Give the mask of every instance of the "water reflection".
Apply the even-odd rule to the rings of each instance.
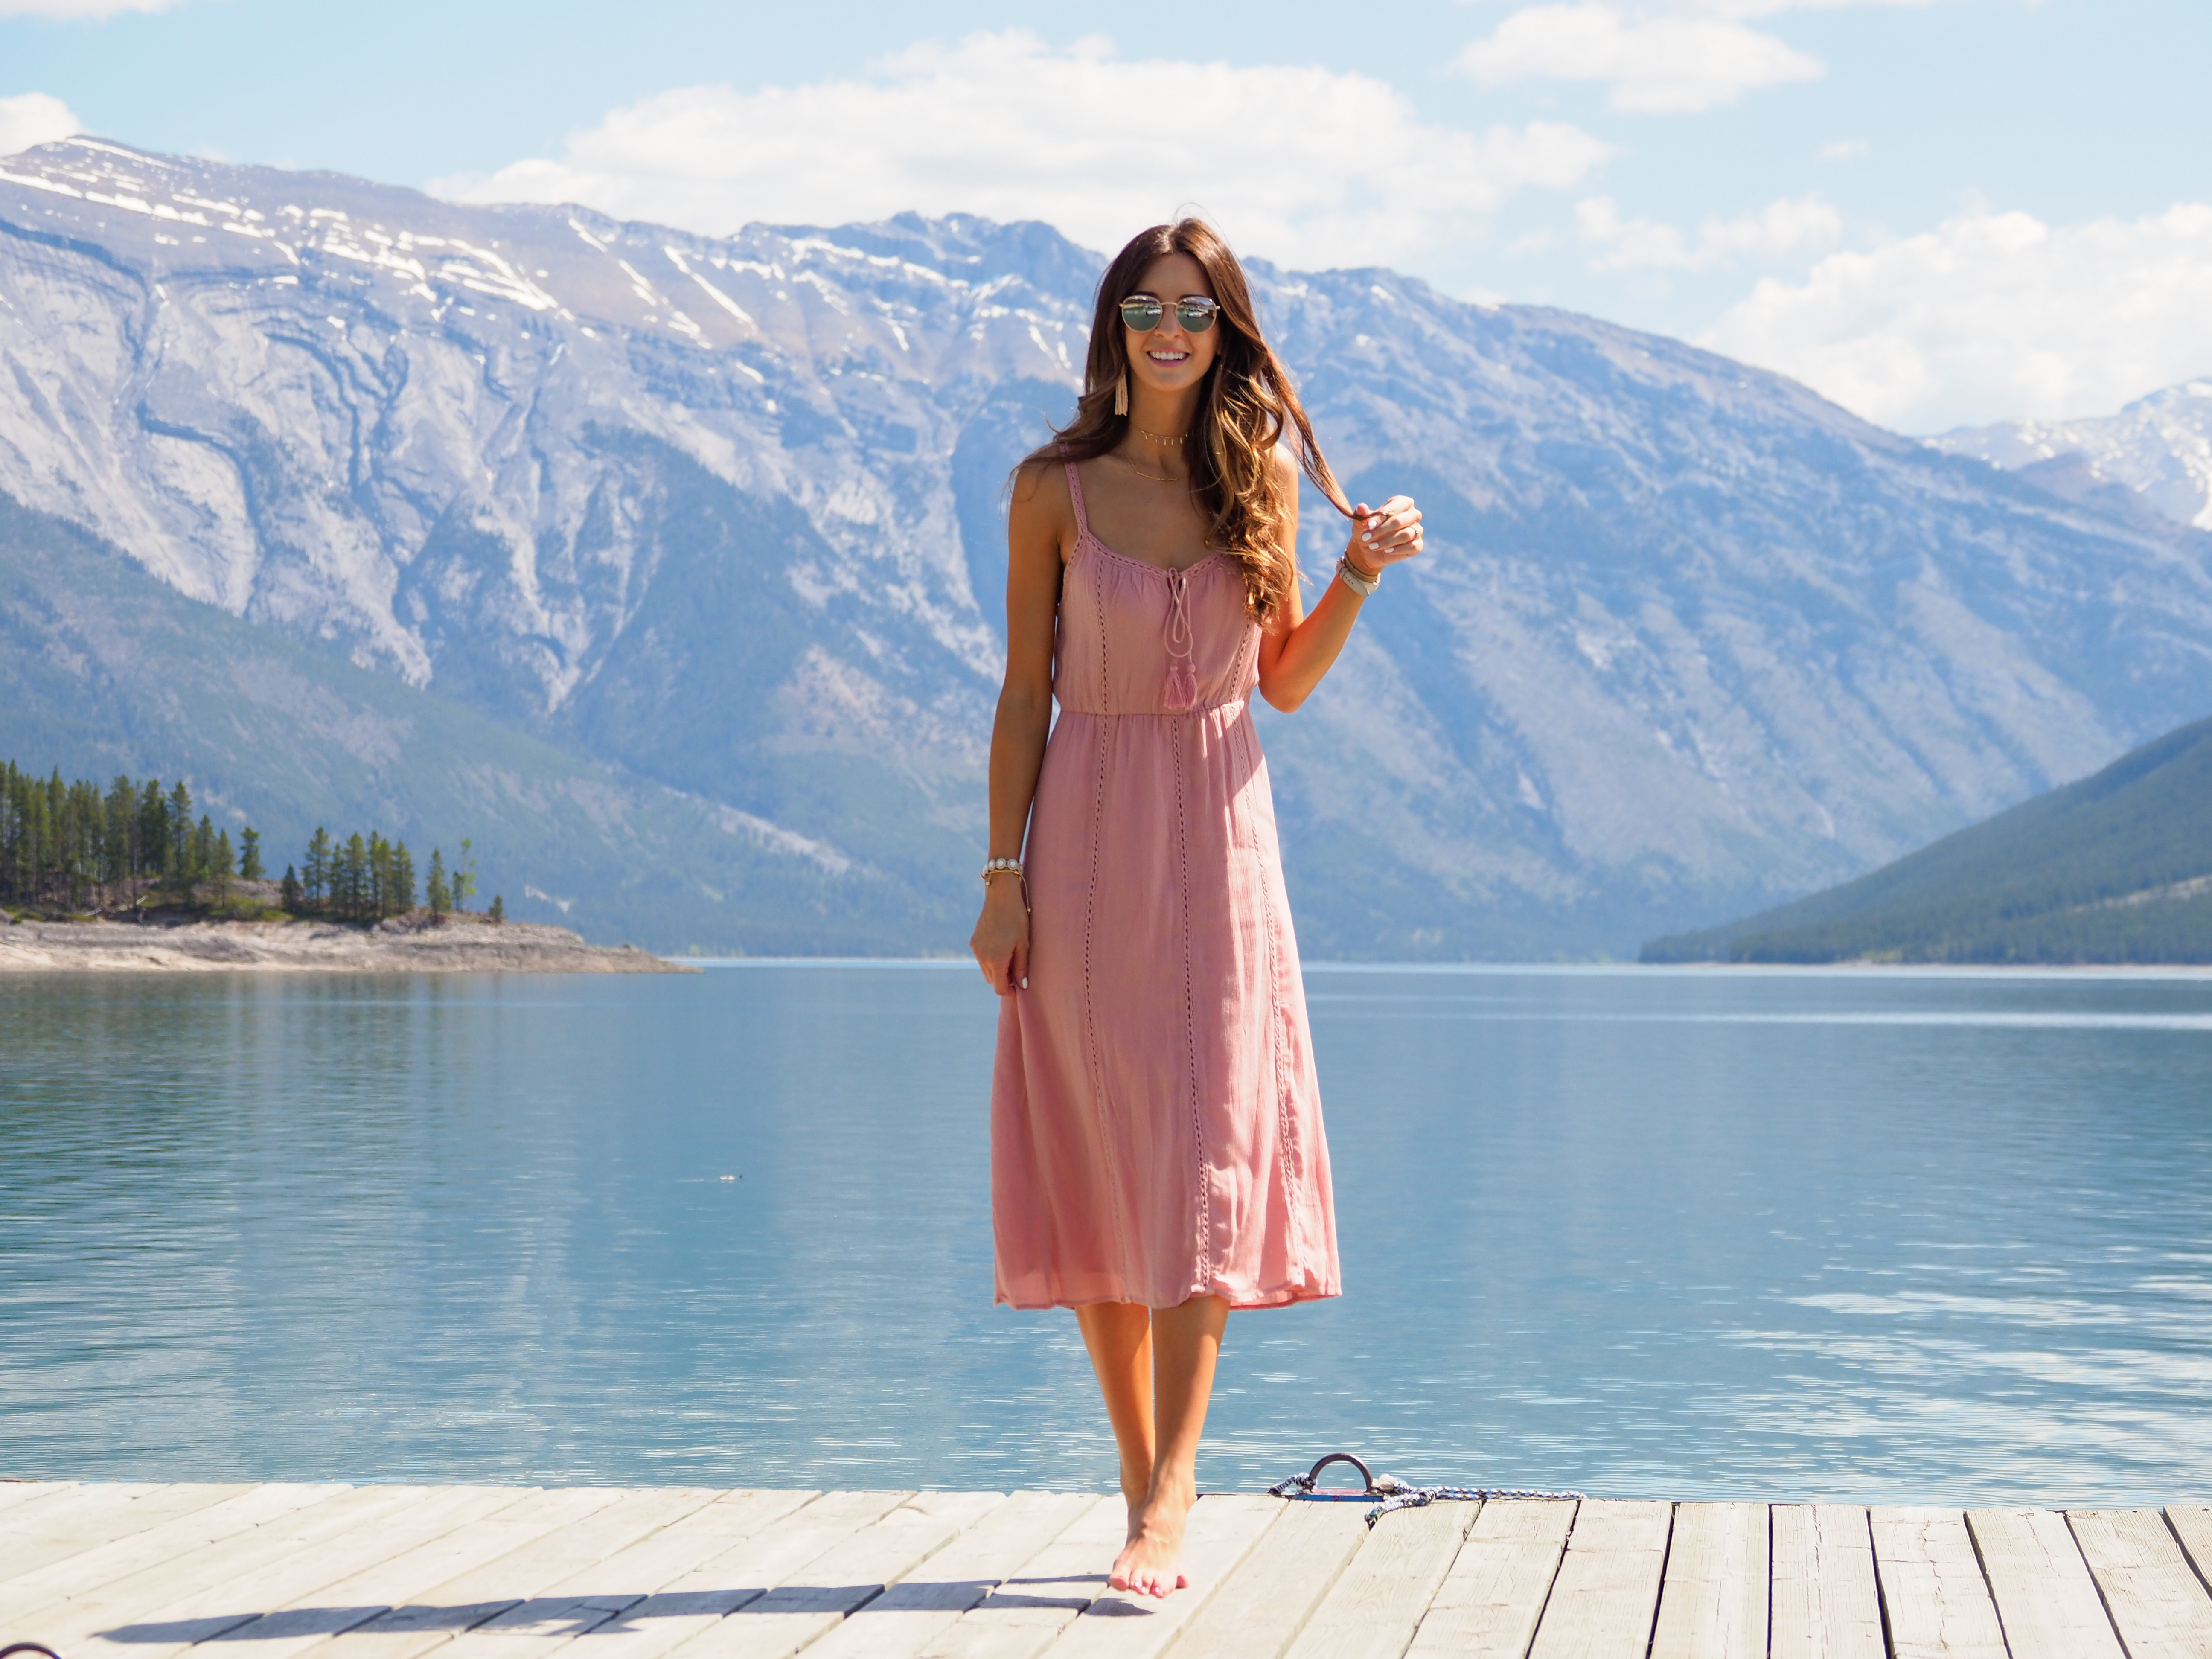
[[[983,1099],[993,1010],[966,973],[930,967],[750,965],[679,980],[27,977],[0,983],[0,1392],[13,1474],[1104,1487],[1113,1468],[1070,1320],[991,1310]],[[1367,1450],[1402,1476],[1658,1494],[2166,1501],[2212,1487],[2212,983],[2191,977],[1364,969],[1310,975],[1347,1270],[1343,1302],[1235,1320],[1203,1475],[1214,1486],[1258,1486],[1340,1444]]]

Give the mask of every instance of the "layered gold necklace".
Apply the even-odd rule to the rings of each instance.
[[[1158,447],[1170,449],[1181,447],[1186,434],[1164,434],[1155,433],[1135,424],[1133,420],[1129,429],[1135,435]],[[1132,460],[1127,462],[1139,477],[1152,482],[1167,483],[1186,482],[1188,480],[1171,475],[1153,475],[1144,471]]]

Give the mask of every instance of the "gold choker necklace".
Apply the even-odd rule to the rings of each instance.
[[[1132,421],[1130,430],[1138,436],[1157,446],[1169,447],[1178,446],[1184,442],[1187,434],[1162,434],[1152,432],[1137,425]]]

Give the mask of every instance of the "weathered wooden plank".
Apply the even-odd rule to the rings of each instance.
[[[229,1631],[222,1639],[233,1659],[274,1659],[314,1646],[326,1638],[359,1626],[398,1602],[422,1593],[432,1580],[450,1573],[453,1565],[532,1535],[556,1529],[574,1510],[573,1499],[545,1515],[546,1495],[525,1488],[412,1488],[423,1496],[408,1510],[369,1528],[358,1529],[301,1560],[288,1560],[240,1582],[271,1610],[251,1624]],[[486,1542],[484,1522],[495,1517],[506,1524],[521,1520],[520,1531],[505,1524]],[[167,1659],[157,1650],[139,1650],[128,1659]],[[702,1547],[710,1552],[721,1545],[712,1538]]]
[[[1869,1511],[1876,1573],[1886,1612],[1892,1659],[2007,1659],[2008,1652],[1995,1607],[1961,1510],[1917,1507],[1876,1507]]]
[[[0,1525],[5,1525],[8,1513],[26,1504],[50,1498],[78,1488],[80,1483],[67,1481],[0,1480]]]
[[[1653,1632],[1673,1509],[1667,1502],[1586,1500],[1580,1504],[1531,1651],[1536,1659],[1644,1659]]]
[[[58,1492],[52,1502],[29,1504],[0,1514],[0,1606],[8,1605],[14,1595],[33,1593],[22,1582],[42,1567],[151,1529],[253,1490],[252,1483],[218,1485],[85,1485]]]
[[[777,1585],[672,1650],[683,1659],[787,1659],[845,1620],[1006,1500],[997,1493],[927,1492],[914,1496],[815,1559]]]
[[[52,1516],[65,1514],[81,1517],[100,1509],[126,1504],[151,1494],[208,1492],[229,1495],[247,1488],[253,1482],[212,1486],[201,1483],[58,1482],[54,1483],[12,1483],[0,1486],[0,1492],[9,1495],[8,1509],[0,1510],[0,1536],[13,1538],[52,1523]],[[45,1522],[22,1520],[23,1506],[39,1499],[56,1505]]]
[[[1792,1504],[1771,1507],[1771,1558],[1770,1650],[1775,1659],[1884,1659],[1885,1643],[1867,1510],[1856,1505]]]
[[[301,1554],[404,1501],[404,1488],[347,1488],[328,1491],[317,1502],[299,1504],[288,1513],[276,1513],[177,1553],[154,1559],[131,1573],[95,1583],[29,1613],[18,1625],[43,1633],[36,1638],[76,1653],[126,1626],[134,1637],[166,1635],[167,1611],[208,1586],[228,1583],[276,1561]],[[246,1622],[254,1613],[252,1607],[228,1607],[218,1623],[222,1627]],[[214,1627],[184,1632],[196,1641]]]
[[[642,1595],[605,1594],[575,1596],[537,1596],[509,1606],[489,1619],[458,1633],[436,1649],[441,1659],[538,1659],[580,1636],[588,1634],[644,1600]]]
[[[2164,1514],[2201,1580],[2212,1585],[2212,1508],[2199,1506],[2168,1506]]]
[[[1169,1659],[1277,1659],[1304,1629],[1312,1613],[1369,1535],[1364,1504],[1332,1502],[1291,1502],[1167,1650]]]
[[[284,1659],[325,1646],[331,1638],[381,1614],[474,1563],[495,1558],[606,1503],[610,1495],[602,1490],[493,1489],[495,1496],[505,1494],[509,1501],[403,1548],[372,1552],[372,1560],[341,1578],[331,1580],[293,1606],[268,1613],[252,1624],[251,1659]]]
[[[469,1525],[449,1531],[326,1588],[315,1599],[328,1611],[364,1607],[366,1616],[313,1634],[288,1631],[290,1613],[272,1615],[276,1623],[258,1640],[254,1659],[289,1659],[295,1655],[314,1655],[319,1659],[397,1659],[446,1641],[526,1598],[507,1590],[507,1578],[482,1571],[510,1558],[529,1561],[524,1552],[550,1538],[575,1536],[571,1528],[620,1504],[628,1493],[614,1488],[570,1488],[534,1492]],[[585,1550],[573,1545],[565,1550],[556,1547],[544,1575],[573,1571]]]
[[[823,1492],[717,1552],[605,1623],[550,1650],[566,1659],[648,1659],[681,1646],[805,1570],[809,1564],[914,1496],[908,1492]]]
[[[1480,1508],[1475,1504],[1443,1502],[1389,1515],[1377,1522],[1315,1610],[1288,1652],[1295,1659],[1400,1659],[1411,1644],[1417,1628],[1458,1553]]]
[[[1285,1504],[1278,1498],[1231,1494],[1204,1497],[1192,1510],[1186,1534],[1183,1568],[1189,1587],[1162,1600],[1108,1589],[1079,1614],[1051,1650],[1054,1659],[1155,1659],[1203,1607],[1265,1533],[1280,1517]]]
[[[262,1659],[261,1640],[299,1636],[301,1622],[319,1623],[320,1635],[368,1615],[359,1608],[333,1609],[325,1606],[319,1591],[524,1498],[526,1489],[474,1486],[363,1487],[343,1514],[336,1506],[323,1506],[300,1516],[294,1532],[303,1547],[270,1554],[258,1566],[218,1561],[201,1563],[191,1584],[165,1591],[152,1603],[154,1616],[118,1624],[82,1641],[71,1651],[71,1659],[169,1659],[195,1644],[221,1636],[232,1659]],[[253,1648],[231,1648],[233,1643],[254,1643]]]
[[[417,1606],[395,1608],[331,1638],[324,1659],[413,1659],[434,1648],[471,1645],[466,1632],[481,1625],[499,1625],[505,1634],[499,1639],[511,1647],[536,1616],[525,1605],[545,1589],[638,1541],[702,1506],[712,1495],[692,1488],[630,1490],[602,1489],[599,1506],[523,1541],[507,1553],[472,1565],[410,1596],[410,1602],[433,1608],[490,1610],[472,1623],[422,1617]],[[557,1621],[536,1641],[574,1634],[571,1621]],[[643,1598],[641,1591],[605,1609],[603,1619]],[[580,1607],[588,1603],[574,1596],[556,1597]]]
[[[715,1495],[711,1501],[649,1535],[547,1586],[541,1594],[554,1596],[597,1596],[618,1598],[635,1589],[652,1595],[822,1496],[816,1491],[738,1489]]]
[[[2161,1515],[2155,1510],[2069,1511],[2066,1518],[2130,1659],[2212,1659],[2212,1600]]]
[[[49,1563],[0,1585],[0,1601],[16,1619],[32,1615],[65,1600],[85,1597],[107,1585],[124,1582],[148,1571],[158,1571],[228,1540],[246,1537],[268,1522],[337,1498],[351,1490],[342,1486],[255,1486],[163,1522]]]
[[[1017,1492],[848,1619],[806,1650],[808,1659],[908,1659],[920,1653],[1000,1583],[1023,1570],[1097,1502],[1094,1494]]]
[[[967,1613],[923,1646],[919,1659],[1030,1659],[1048,1648],[1105,1589],[1111,1561],[1126,1540],[1127,1511],[1122,1498],[1115,1495],[1097,1498],[1047,1547]]]
[[[1663,1582],[1651,1659],[1766,1659],[1769,1621],[1770,1540],[1768,1510],[1764,1504],[1692,1502],[1676,1505]]]
[[[1966,1516],[1993,1595],[2012,1659],[2120,1659],[2122,1650],[2087,1566],[2062,1514],[2048,1510],[1985,1508],[1969,1510]]]
[[[1558,1571],[1577,1506],[1572,1500],[1498,1500],[1485,1504],[1419,1627],[1408,1659],[1525,1659]]]

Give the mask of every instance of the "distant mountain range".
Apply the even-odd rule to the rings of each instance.
[[[732,920],[753,950],[803,954],[937,949],[954,918],[939,903],[878,872],[857,871],[836,850],[743,813],[576,756],[404,682],[354,666],[179,595],[83,532],[0,500],[0,757],[104,779],[118,773],[188,778],[197,804],[227,823],[258,826],[273,872],[299,859],[314,826],[388,825],[416,842],[422,863],[436,841],[452,855],[461,835],[472,836],[483,856],[482,897],[502,894],[511,912],[553,916],[600,939],[640,935],[668,951],[727,949]]]
[[[2139,518],[2146,510],[2200,530],[2212,531],[2212,381],[2196,379],[2130,403],[2116,416],[2074,421],[2014,421],[1954,431],[1929,441],[1947,453],[1970,455],[2021,475],[2055,494],[2100,507],[2124,518]]]
[[[1642,954],[1651,962],[1826,963],[1850,960],[1972,963],[2212,963],[2212,719],[2195,723],[2134,751],[2085,781],[2048,793],[1847,884],[1712,930],[1652,941]]]
[[[0,750],[77,770],[191,765],[240,812],[323,812],[429,841],[475,832],[515,914],[569,922],[674,949],[958,950],[975,898],[988,720],[999,665],[1006,471],[1071,404],[1100,258],[1041,225],[914,217],[829,229],[757,226],[722,240],[553,207],[465,208],[359,180],[162,157],[82,138],[0,161],[0,472],[36,603],[0,607],[4,650],[108,676],[97,719],[60,671],[21,673],[0,714]],[[1430,556],[1390,578],[1331,682],[1294,720],[1263,715],[1303,939],[1316,956],[1518,958],[1615,953],[1850,876],[2061,781],[2212,708],[2212,537],[2154,513],[2085,500],[1867,426],[1791,382],[1672,342],[1553,310],[1460,303],[1389,270],[1287,273],[1254,261],[1259,298],[1340,471],[1358,495],[1415,494],[1429,514]],[[434,770],[505,753],[511,789],[429,787],[264,700],[228,719],[183,712],[164,680],[217,672],[225,656],[283,662],[301,707],[367,709],[438,744]],[[106,655],[54,641],[76,559],[104,594],[138,571],[202,605],[209,631],[165,611],[162,674],[134,667],[150,597],[79,603],[76,626],[106,629]],[[1325,573],[1342,528],[1310,501],[1302,556]],[[538,824],[495,800],[572,800]]]

